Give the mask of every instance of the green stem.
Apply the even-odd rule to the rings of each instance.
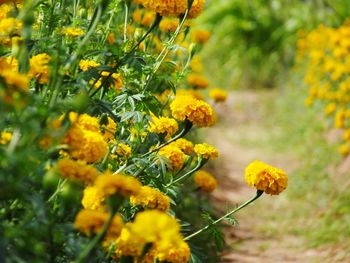
[[[79,255],[77,259],[74,263],[82,263],[86,262],[86,258],[89,256],[92,251],[101,241],[107,232],[108,229],[112,222],[112,221],[114,214],[114,213],[111,208],[108,219],[104,224],[102,230],[98,233],[100,234],[96,235]]]
[[[189,9],[187,9],[181,21],[181,22],[172,36],[168,42],[168,43],[162,50],[156,59],[155,67],[154,68],[150,75],[148,76],[147,81],[144,88],[143,89],[143,93],[146,91],[151,82],[151,81],[156,73],[159,69],[164,60],[170,51],[168,47],[172,45],[176,39],[180,32],[181,28],[182,28],[187,17],[189,13]]]
[[[182,180],[188,176],[192,174],[202,167],[203,167],[203,165],[209,160],[207,159],[203,159],[200,157],[196,166],[191,170],[180,177],[173,181],[167,185],[166,184],[166,188],[170,187],[172,185]]]
[[[128,53],[124,55],[120,61],[123,61],[129,57],[144,40],[154,29],[160,22],[162,18],[161,16],[157,14],[157,16],[154,21],[152,25],[148,30],[134,46]],[[99,92],[104,85],[109,79],[113,74],[115,72],[110,72],[105,78],[101,84],[90,96],[91,97],[92,97],[98,92]],[[93,87],[101,77],[101,72],[98,78],[97,78],[92,86]],[[115,71],[119,66],[123,63],[118,63],[116,66]]]
[[[68,179],[64,179],[63,181],[60,179],[57,187],[55,192],[51,195],[47,202],[51,202],[61,191],[64,185],[66,184],[67,180]]]
[[[77,48],[75,53],[72,54],[71,58],[65,66],[63,70],[63,72],[65,72],[69,69],[72,64],[78,57],[79,56],[82,49],[85,45],[94,31],[101,17],[102,13],[102,7],[99,5],[97,8],[96,15],[91,23],[89,27],[89,29],[82,41],[79,44]]]
[[[258,190],[255,196],[250,199],[244,203],[240,206],[233,210],[229,212],[215,221],[209,224],[203,228],[188,236],[184,238],[185,241],[190,239],[195,236],[203,232],[212,226],[220,222],[231,215],[237,212],[248,205],[253,202],[261,196],[264,192],[265,191],[259,190]]]

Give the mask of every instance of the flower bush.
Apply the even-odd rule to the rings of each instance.
[[[305,102],[306,105],[310,106],[317,103],[323,105],[324,113],[327,118],[332,121],[333,127],[343,130],[343,142],[339,148],[339,152],[346,157],[350,152],[350,110],[349,106],[350,98],[349,94],[350,86],[349,70],[350,54],[349,50],[350,42],[348,37],[350,34],[350,25],[348,20],[342,26],[335,28],[322,25],[316,29],[308,33],[300,32],[298,43],[298,63],[305,66],[305,82],[309,88],[309,95]]]
[[[204,99],[208,82],[203,74],[199,55],[202,45],[210,38],[210,33],[203,31],[192,31],[190,25],[195,23],[192,19],[200,14],[204,6],[204,0],[184,1],[145,0],[129,1],[107,0],[67,1],[58,0],[50,1],[35,0],[31,1],[0,1],[0,111],[2,115],[0,122],[0,206],[0,256],[7,262],[197,262],[201,259],[205,263],[207,247],[214,247],[215,240],[208,238],[208,242],[198,244],[190,239],[218,223],[227,215],[190,235],[200,224],[184,221],[187,211],[176,209],[182,206],[182,196],[188,195],[191,203],[201,202],[196,197],[201,194],[195,185],[207,192],[213,191],[218,183],[214,177],[199,170],[210,160],[216,159],[219,154],[215,147],[205,143],[192,143],[187,134],[195,135],[195,128],[214,126],[216,116],[212,105]],[[217,89],[211,95],[213,102],[224,101],[228,95]],[[186,187],[183,183],[191,180],[191,187]],[[257,189],[260,197],[261,183]]]

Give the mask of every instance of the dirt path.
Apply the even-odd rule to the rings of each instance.
[[[246,142],[263,140],[267,132],[262,125],[261,101],[256,93],[250,92],[232,93],[230,100],[224,105],[218,105],[219,122],[215,128],[208,130],[207,141],[217,147],[220,153],[220,158],[215,164],[214,170],[219,182],[219,187],[213,194],[216,205],[222,210],[227,205],[234,206],[241,203],[255,194],[255,190],[246,185],[243,179],[244,171],[247,164],[255,159],[260,160],[284,169],[289,175],[298,165],[298,161],[289,156],[265,150],[261,146]],[[293,262],[309,263],[316,262],[333,262],[325,260],[325,251],[305,249],[305,240],[296,235],[284,234],[283,223],[277,219],[283,218],[283,212],[289,204],[285,195],[274,196],[263,195],[259,200],[243,210],[236,216],[240,225],[236,227],[227,227],[224,231],[229,248],[224,254],[222,262],[238,262],[243,263],[262,262],[266,263]]]

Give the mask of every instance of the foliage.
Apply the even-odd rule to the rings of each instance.
[[[233,87],[237,86],[250,88],[263,87],[274,87],[278,81],[283,81],[286,72],[293,63],[295,51],[296,33],[302,29],[307,31],[316,27],[322,22],[331,25],[341,23],[345,18],[345,14],[350,9],[346,8],[348,1],[298,1],[288,0],[280,1],[272,0],[266,1],[262,0],[254,1],[233,0],[232,1],[211,1],[206,13],[199,19],[216,34],[205,48],[205,62],[207,63],[209,72],[214,72],[215,80],[222,86]],[[217,48],[216,43],[221,43],[223,48]],[[343,12],[343,16],[339,16],[339,12]]]

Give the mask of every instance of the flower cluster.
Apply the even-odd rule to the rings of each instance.
[[[350,60],[350,43],[349,39],[350,31],[350,25],[348,21],[341,26],[337,28],[328,27],[323,25],[308,33],[300,32],[297,44],[298,50],[298,59],[300,64],[306,65],[305,74],[305,82],[309,88],[309,95],[305,102],[306,105],[310,106],[315,103],[320,102],[324,105],[324,113],[326,117],[332,120],[335,128],[342,129],[344,132],[343,136],[344,142],[339,148],[339,152],[344,155],[350,154],[350,139],[347,135],[350,128],[350,110],[349,106],[350,98],[349,94],[350,86],[350,70],[349,66]]]
[[[190,250],[187,244],[184,242],[180,233],[180,226],[176,220],[163,212],[155,210],[149,210],[137,214],[133,223],[129,223],[124,227],[120,236],[116,241],[117,247],[116,253],[119,257],[123,255],[138,257],[141,255],[146,244],[150,244],[151,246],[145,257],[148,261],[146,262],[152,262],[156,260],[178,263],[183,262],[188,262],[190,255]]]
[[[196,229],[207,223],[200,217],[191,219],[191,215],[202,211],[188,211],[187,206],[208,207],[207,198],[200,198],[204,193],[196,189],[212,192],[218,186],[214,177],[200,169],[209,161],[218,158],[218,151],[210,144],[195,144],[197,128],[213,126],[217,120],[212,104],[226,100],[227,95],[223,90],[214,89],[208,92],[209,83],[199,54],[212,33],[200,28],[192,29],[193,19],[202,12],[205,0],[136,0],[124,2],[118,1],[40,1],[0,0],[0,155],[0,171],[6,176],[2,178],[1,199],[5,212],[4,225],[12,228],[0,237],[0,243],[4,244],[3,255],[10,262],[26,262],[29,256],[41,262],[49,260],[56,262],[159,262],[184,263],[199,257],[196,250],[191,250],[180,232]],[[214,254],[215,239],[209,239],[207,243],[193,240],[193,246]],[[266,176],[270,188],[277,191],[272,179],[276,175]],[[260,188],[265,185],[264,178],[254,185]],[[189,225],[184,230],[181,225]]]

